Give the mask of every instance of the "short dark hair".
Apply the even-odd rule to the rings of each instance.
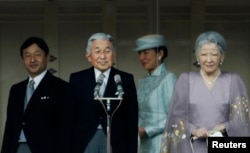
[[[20,54],[22,58],[23,56],[23,50],[27,48],[33,44],[35,43],[36,44],[44,51],[47,56],[49,53],[49,48],[45,41],[41,38],[33,36],[28,38],[23,42],[23,43],[20,48]]]
[[[160,51],[161,50],[163,50],[164,54],[162,58],[163,59],[167,58],[168,56],[168,51],[167,46],[161,46],[157,48],[154,48],[156,52],[156,53]]]

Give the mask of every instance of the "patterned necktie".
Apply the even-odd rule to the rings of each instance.
[[[26,94],[25,103],[24,109],[25,109],[34,91],[34,84],[35,84],[34,80],[30,80],[30,81],[26,90]]]
[[[99,93],[100,97],[103,97],[104,96],[105,88],[106,84],[105,86],[105,76],[103,73],[99,75],[103,75],[104,77],[102,85],[101,85]]]

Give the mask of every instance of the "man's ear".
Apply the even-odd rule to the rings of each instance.
[[[50,53],[46,55],[47,57],[47,63],[51,62],[50,61],[51,54]]]
[[[86,53],[85,55],[88,61],[91,62],[91,53]]]

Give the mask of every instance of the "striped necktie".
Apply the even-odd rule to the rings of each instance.
[[[103,97],[104,96],[105,88],[106,84],[105,86],[105,76],[103,73],[99,75],[103,75],[104,77],[102,85],[101,85],[99,93],[100,97]]]

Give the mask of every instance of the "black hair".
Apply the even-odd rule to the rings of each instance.
[[[154,48],[157,54],[160,50],[163,50],[164,54],[162,58],[162,60],[163,60],[168,57],[168,50],[166,46],[159,46],[161,47]]]
[[[27,38],[23,43],[20,48],[20,54],[22,58],[23,56],[23,50],[27,48],[33,44],[35,43],[36,44],[40,47],[38,48],[41,48],[45,53],[47,56],[49,53],[49,48],[45,41],[41,38],[32,36],[32,37]]]

